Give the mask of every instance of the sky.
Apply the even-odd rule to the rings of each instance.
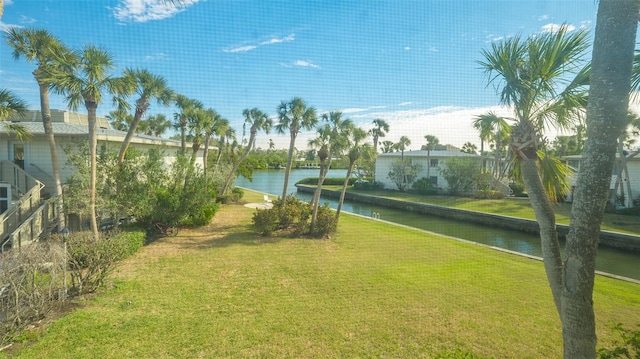
[[[116,64],[113,75],[117,76],[126,68],[144,69],[164,77],[173,91],[199,100],[208,108],[212,108],[230,121],[240,140],[242,136],[243,110],[255,107],[275,117],[278,104],[299,96],[319,112],[340,111],[365,130],[371,129],[373,119],[380,118],[390,123],[390,131],[383,140],[397,141],[402,135],[412,140],[409,149],[418,150],[425,142],[424,135],[436,135],[441,143],[461,147],[466,141],[481,146],[477,131],[471,125],[474,117],[492,110],[500,115],[511,116],[512,112],[499,104],[499,97],[478,63],[482,58],[481,50],[516,34],[525,37],[556,29],[565,22],[573,29],[587,29],[592,40],[598,2],[591,0],[464,0],[259,1],[183,0],[174,2],[159,0],[6,0],[0,30],[11,27],[44,28],[74,49],[90,44],[109,50]],[[0,87],[9,89],[26,101],[32,109],[39,109],[38,87],[32,75],[35,65],[22,58],[15,60],[5,40],[0,42]],[[288,147],[289,135],[259,133],[256,146],[266,148],[271,138],[279,149]],[[177,109],[153,104],[146,115],[162,113],[172,118]],[[304,150],[314,131],[302,132],[295,145]],[[51,109],[67,109],[62,97],[51,94]],[[98,115],[106,116],[114,107],[107,100],[98,107]],[[552,139],[557,133],[551,129],[548,134]]]

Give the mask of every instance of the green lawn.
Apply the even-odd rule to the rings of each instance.
[[[122,265],[113,279],[113,288],[82,304],[80,308],[47,328],[40,340],[18,352],[18,358],[181,358],[240,357],[294,358],[381,357],[392,358],[447,357],[451,352],[472,353],[477,357],[548,358],[561,357],[561,329],[540,262],[423,232],[349,215],[342,215],[338,233],[327,240],[264,238],[253,233],[250,224],[252,209],[237,205],[223,206],[210,227],[191,231],[182,230],[177,237],[165,238],[145,247]],[[631,327],[640,322],[640,286],[598,276],[594,295],[600,345],[609,345],[613,339],[612,325],[619,322]],[[262,195],[247,191],[245,200],[261,203]]]
[[[361,191],[350,188],[348,190],[357,193],[422,203],[426,203],[443,206],[477,211],[522,218],[529,219],[536,219],[528,198],[507,198],[498,200],[480,199],[475,199],[466,197],[444,196],[424,196],[403,192],[387,190],[375,191]],[[605,213],[601,229],[606,230],[635,234],[640,234],[640,216],[633,216]],[[567,203],[555,203],[554,208],[557,223],[569,225],[570,220],[571,204]],[[341,186],[323,186],[323,188],[334,190],[341,190]]]

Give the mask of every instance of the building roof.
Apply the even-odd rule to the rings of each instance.
[[[88,136],[88,127],[86,126],[60,122],[52,122],[53,134],[58,137]],[[152,144],[157,145],[161,144],[173,147],[177,147],[181,146],[181,142],[179,141],[141,134],[135,134],[132,140],[132,143]],[[122,142],[127,132],[112,129],[98,128],[97,131],[98,140],[103,141]],[[31,133],[32,136],[39,137],[45,135],[43,123],[39,122],[20,122],[19,124]],[[0,131],[0,136],[6,135],[6,131]]]

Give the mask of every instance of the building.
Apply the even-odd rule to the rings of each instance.
[[[401,160],[402,155],[406,159],[410,160],[412,164],[419,164],[421,169],[416,178],[430,178],[434,187],[446,191],[448,187],[447,180],[440,174],[440,169],[445,167],[447,159],[455,157],[468,157],[480,159],[485,159],[487,162],[487,168],[491,168],[493,162],[493,158],[484,157],[474,154],[465,153],[451,148],[446,149],[437,149],[429,152],[425,150],[413,151],[405,151],[403,155],[401,152],[384,153],[377,156],[375,170],[375,181],[384,184],[384,188],[389,189],[397,189],[396,185],[389,179],[388,175],[392,168],[393,162]],[[503,190],[509,193],[508,187]],[[410,185],[406,188],[411,188]]]
[[[3,251],[7,244],[8,237],[12,244],[16,241],[23,242],[20,238],[25,237],[24,243],[38,237],[50,219],[55,217],[51,212],[36,219],[37,225],[24,223],[42,210],[43,200],[55,193],[55,186],[49,143],[44,131],[40,111],[30,111],[23,117],[10,118],[6,121],[17,122],[30,132],[31,137],[23,141],[18,139],[14,133],[9,132],[0,125],[0,242]],[[87,115],[61,110],[51,110],[53,130],[59,159],[60,177],[63,184],[72,176],[76,169],[67,164],[68,159],[64,148],[76,148],[88,141],[88,126]],[[164,161],[168,166],[174,161],[181,148],[181,142],[152,136],[136,134],[131,141],[130,147],[145,152],[150,149],[157,148],[164,150]],[[97,121],[97,135],[98,149],[104,146],[118,152],[127,132],[112,129],[106,119],[99,117]],[[203,150],[197,152],[197,163],[202,164]],[[24,230],[25,234],[14,234]]]
[[[618,180],[618,169],[620,165],[620,154],[616,154],[616,160],[614,164],[611,176],[610,189],[611,192],[609,198],[617,198],[612,194],[619,179],[619,187],[624,187],[624,199],[623,203],[612,201],[612,205],[630,207],[634,207],[634,200],[638,200],[640,196],[640,152],[636,151],[637,152],[627,153],[626,156],[628,175],[624,172]],[[568,179],[570,184],[574,189],[577,179],[577,174],[580,170],[582,161],[582,155],[572,155],[561,157],[574,171],[576,173]],[[631,191],[631,196],[627,195],[629,187]],[[620,188],[617,193],[620,194]]]

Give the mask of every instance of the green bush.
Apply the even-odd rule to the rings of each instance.
[[[437,189],[433,187],[431,180],[425,177],[422,177],[415,181],[412,185],[410,192],[422,195],[432,195],[437,194]]]
[[[475,193],[474,198],[481,199],[502,199],[506,197],[504,193],[500,191],[495,190],[483,189],[484,190],[480,190]]]
[[[345,178],[325,178],[323,185],[337,185],[341,186],[344,184]],[[317,185],[319,180],[316,176],[315,178],[311,177],[312,178],[306,178],[299,181],[295,184],[313,185]],[[350,186],[355,184],[357,179],[352,177],[353,178],[349,178],[349,180],[348,185]]]
[[[623,341],[615,343],[615,349],[602,348],[598,349],[598,355],[600,359],[608,359],[627,358],[631,359],[636,358],[640,358],[640,324],[638,324],[638,330],[625,329],[621,324],[618,324],[612,329],[619,333]]]
[[[384,189],[384,183],[380,182],[361,181],[357,181],[353,183],[353,188],[357,190],[369,191],[380,190]]]
[[[328,235],[336,231],[337,227],[337,222],[336,215],[326,203],[322,206],[319,206],[318,209],[314,231],[313,236],[318,237],[323,237]]]
[[[527,197],[527,195],[525,192],[525,188],[524,184],[520,183],[510,183],[509,186],[511,189],[515,197]]]
[[[275,211],[271,209],[267,209],[263,210],[258,209],[254,214],[252,218],[252,222],[259,233],[264,236],[270,236],[278,227],[278,215]]]

